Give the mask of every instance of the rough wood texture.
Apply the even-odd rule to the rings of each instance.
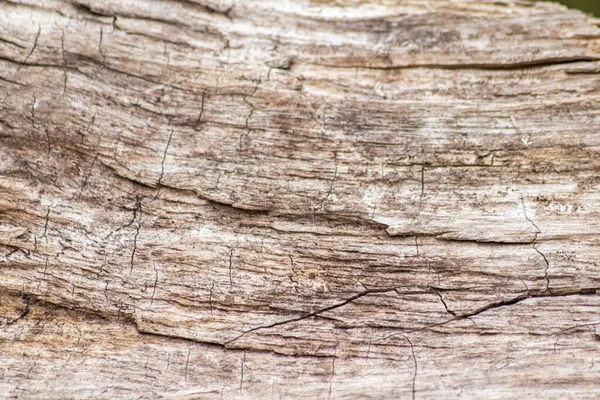
[[[600,34],[599,21],[554,4],[517,1],[439,1],[167,0],[4,0],[0,6],[0,398],[216,398],[541,398],[590,398],[599,396],[600,262]]]

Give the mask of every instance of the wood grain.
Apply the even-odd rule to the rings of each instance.
[[[486,398],[598,398],[600,254],[600,28],[598,20],[551,3],[519,1],[368,1],[25,0],[0,2],[0,398]]]

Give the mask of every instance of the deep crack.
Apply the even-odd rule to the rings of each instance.
[[[27,296],[22,296],[22,300],[25,307],[24,308],[21,312],[19,316],[12,320],[7,322],[6,325],[12,325],[16,323],[27,316],[29,314],[30,308],[29,309],[30,303],[30,298]]]
[[[318,310],[307,314],[303,316],[293,318],[273,323],[268,325],[260,326],[251,329],[224,343],[225,346],[236,341],[247,334],[258,330],[267,329],[283,325],[294,322],[296,322],[317,316],[325,312],[333,310],[344,306],[360,298],[370,294],[391,292],[395,291],[395,288],[385,288],[381,289],[374,289],[363,291],[339,303]]]

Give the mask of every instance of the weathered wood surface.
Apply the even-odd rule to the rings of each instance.
[[[597,398],[600,394],[600,295],[600,45],[599,21],[551,3],[516,1],[360,1],[25,0],[0,2],[0,398],[302,397],[307,398]]]

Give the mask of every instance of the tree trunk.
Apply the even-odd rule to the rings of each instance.
[[[600,21],[554,4],[521,1],[301,0],[7,0],[0,2],[0,397],[5,398],[334,398],[599,398],[600,246]]]

